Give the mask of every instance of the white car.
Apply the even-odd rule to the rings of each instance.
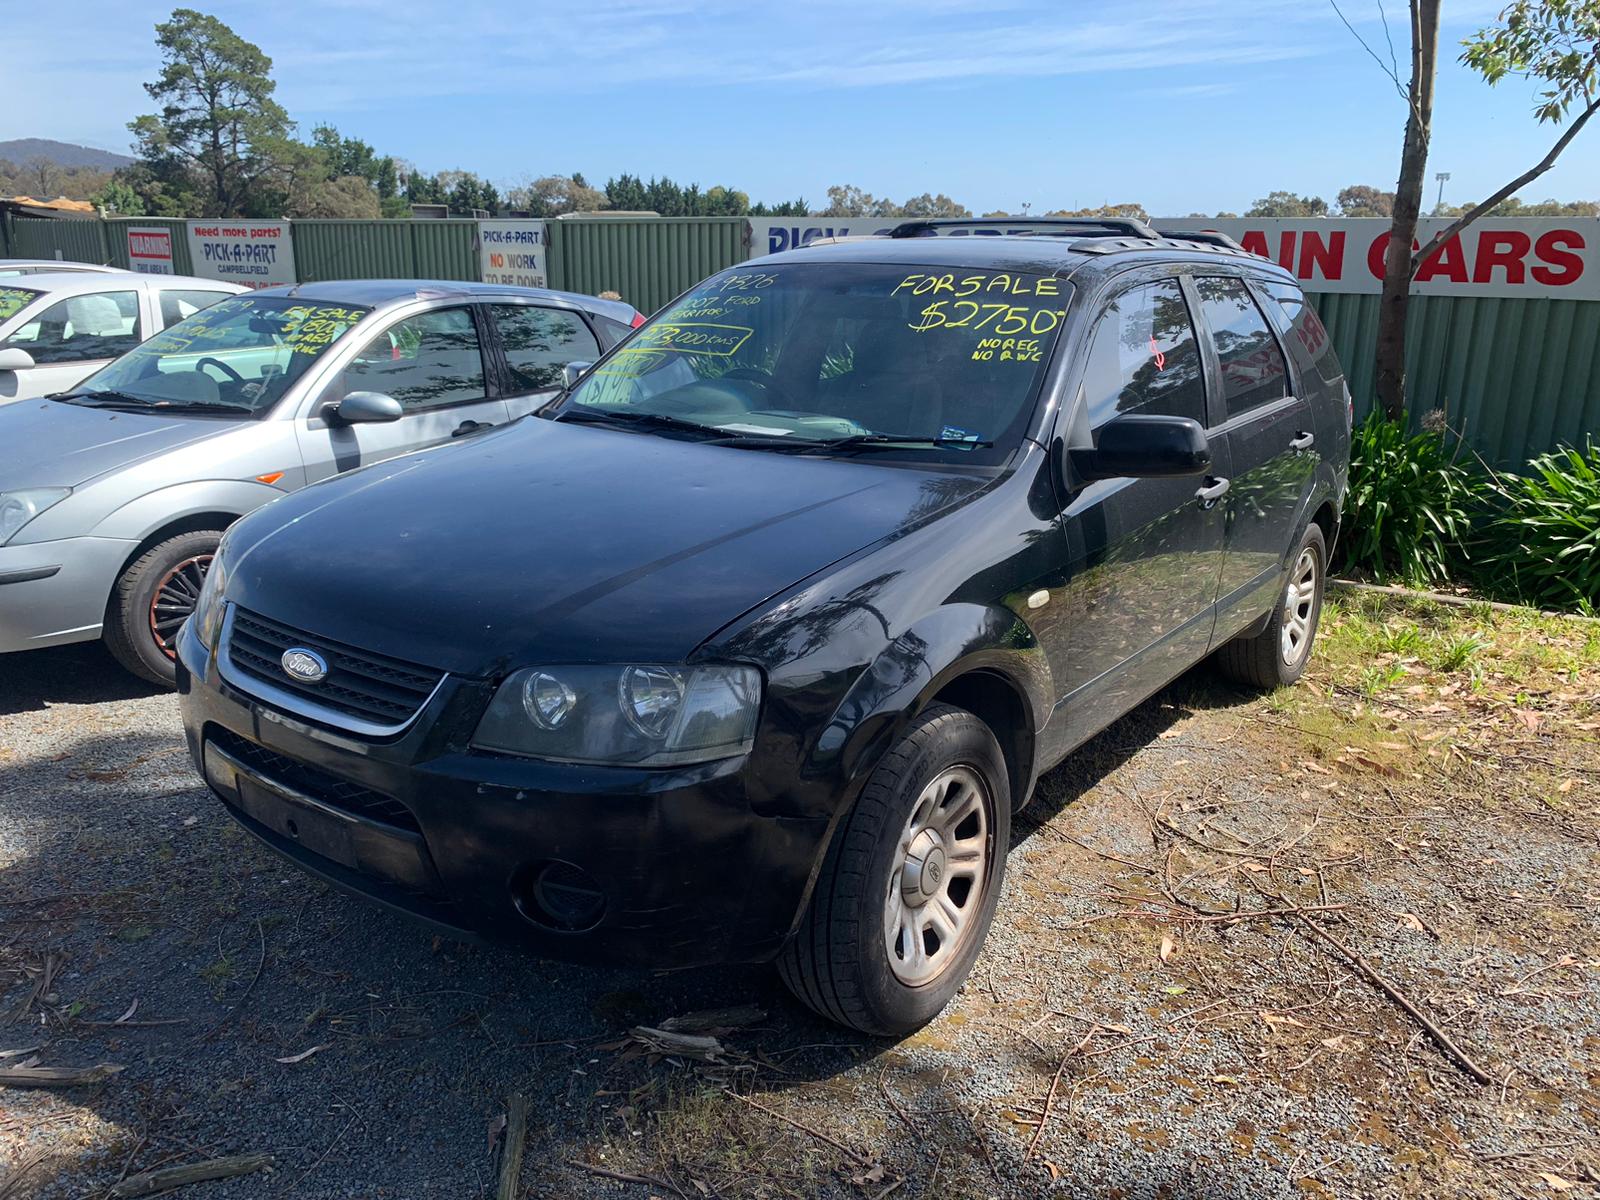
[[[236,285],[194,277],[145,275],[119,271],[72,270],[0,278],[0,405],[64,392],[157,332],[210,305],[246,290]]]

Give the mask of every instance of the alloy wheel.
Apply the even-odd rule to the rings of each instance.
[[[1320,582],[1318,557],[1313,547],[1307,546],[1302,551],[1291,574],[1285,591],[1280,649],[1284,663],[1292,667],[1297,665],[1308,651],[1312,635],[1312,624]]]
[[[959,765],[945,769],[926,785],[917,800],[896,848],[884,906],[884,935],[891,971],[902,984],[922,986],[937,980],[957,957],[978,926],[994,848],[990,834],[991,794],[979,774],[970,767]]]

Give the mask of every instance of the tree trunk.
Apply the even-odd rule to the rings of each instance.
[[[1405,414],[1405,358],[1406,324],[1412,269],[1412,247],[1423,195],[1430,135],[1436,64],[1440,0],[1411,0],[1412,40],[1412,74],[1409,89],[1410,110],[1406,126],[1401,166],[1395,197],[1390,238],[1386,253],[1376,356],[1376,383],[1378,400],[1388,418],[1399,419]]]

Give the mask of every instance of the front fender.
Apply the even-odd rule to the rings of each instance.
[[[1052,687],[1047,660],[1032,630],[1011,610],[998,605],[954,604],[945,606],[912,625],[880,653],[846,693],[820,737],[816,749],[820,761],[833,760],[852,800],[886,751],[893,746],[918,713],[955,679],[980,672],[1004,684],[1016,698],[1026,727],[1022,731],[1028,753],[1018,773],[1024,783],[1031,777],[1033,739],[1050,714]],[[1005,742],[1008,731],[996,729],[996,736]]]
[[[232,480],[208,480],[188,482],[152,491],[122,505],[102,519],[91,532],[96,536],[142,541],[153,532],[174,521],[204,513],[224,513],[240,516],[284,495],[280,490],[254,481]]]

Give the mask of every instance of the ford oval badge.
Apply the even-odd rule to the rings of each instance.
[[[314,684],[323,680],[328,674],[328,665],[325,659],[313,651],[303,648],[290,648],[282,654],[280,664],[285,674],[298,683],[307,684]]]

